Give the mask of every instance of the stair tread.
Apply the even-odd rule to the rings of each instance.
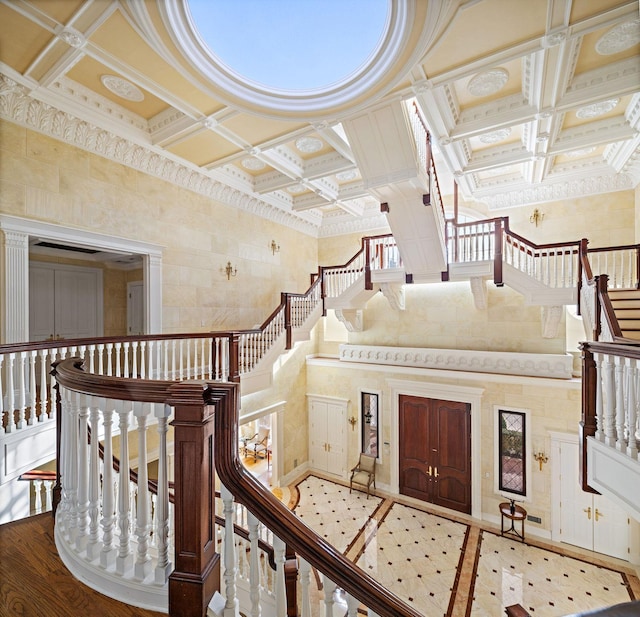
[[[640,290],[632,289],[608,289],[607,292],[612,301],[617,300],[627,300],[640,299]]]
[[[620,309],[631,308],[640,308],[640,298],[633,300],[629,299],[621,300],[611,299],[611,303],[614,309],[622,308]]]

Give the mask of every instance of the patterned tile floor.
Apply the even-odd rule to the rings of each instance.
[[[298,516],[352,560],[425,616],[464,617],[498,617],[504,615],[504,607],[516,603],[521,604],[537,617],[559,617],[572,613],[640,598],[640,583],[633,568],[592,553],[548,546],[529,537],[525,543],[501,535],[488,525],[480,526],[453,513],[450,518],[401,497],[373,496],[354,490],[351,495],[347,486],[312,474],[290,489],[291,497],[289,504]]]

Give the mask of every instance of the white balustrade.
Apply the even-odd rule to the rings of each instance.
[[[631,289],[635,288],[638,280],[637,261],[637,249],[631,248],[613,250],[604,250],[592,249],[588,251],[588,256],[592,271],[594,276],[604,274],[608,274],[608,289]]]

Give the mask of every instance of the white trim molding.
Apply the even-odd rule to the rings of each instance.
[[[339,358],[341,362],[354,362],[368,364],[461,371],[563,379],[572,379],[573,357],[569,354],[543,354],[423,348],[390,347],[342,344],[339,349]]]

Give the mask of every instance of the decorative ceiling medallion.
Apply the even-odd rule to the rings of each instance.
[[[620,100],[619,98],[613,98],[579,108],[576,112],[576,116],[581,119],[590,119],[607,113],[616,107]]]
[[[258,159],[254,158],[246,158],[241,161],[241,165],[246,169],[254,171],[263,170],[267,165],[262,161]]]
[[[60,39],[72,47],[79,48],[83,46],[85,42],[85,38],[81,34],[74,30],[69,29],[65,29],[59,34]]]
[[[610,55],[621,52],[639,43],[640,41],[640,18],[635,20],[619,24],[606,33],[596,42],[595,49],[601,55]]]
[[[574,157],[578,157],[587,155],[592,153],[596,150],[596,146],[591,146],[593,147],[590,147],[579,149],[574,150],[566,153],[566,156],[574,158]]]
[[[307,190],[306,189],[303,185],[299,184],[295,184],[288,187],[287,186],[287,190],[290,194],[295,195],[303,193]]]
[[[479,139],[482,143],[487,144],[493,144],[501,141],[507,138],[511,133],[511,128],[503,128],[490,132],[486,133],[480,136]]]
[[[493,94],[502,89],[508,80],[509,74],[505,69],[500,68],[496,68],[475,75],[469,82],[467,88],[468,92],[474,96],[485,96]]]
[[[124,99],[135,102],[141,102],[144,98],[143,93],[133,84],[119,77],[111,75],[101,75],[101,83],[111,92]]]
[[[336,178],[340,181],[347,181],[355,179],[358,173],[354,170],[349,170],[347,171],[340,172],[336,174]]]
[[[308,154],[317,152],[322,149],[323,143],[320,139],[309,137],[302,137],[296,140],[295,145],[300,152]]]

